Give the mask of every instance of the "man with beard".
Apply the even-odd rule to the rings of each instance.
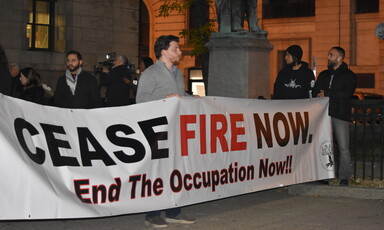
[[[54,102],[56,106],[64,108],[82,108],[87,109],[100,107],[101,103],[100,98],[98,84],[96,78],[92,75],[82,69],[82,62],[83,64],[82,55],[77,51],[69,51],[66,56],[67,69],[64,75],[59,78],[57,82],[55,94],[54,98]]]
[[[136,98],[136,102],[139,103],[173,97],[190,96],[185,92],[184,85],[184,79],[181,70],[175,66],[180,62],[182,52],[179,48],[179,38],[171,35],[165,36],[163,35],[158,38],[155,44],[155,54],[157,59],[156,63],[152,65],[144,71],[140,77]]]
[[[319,75],[313,90],[313,96],[322,97],[329,97],[329,116],[331,116],[332,127],[340,154],[339,177],[341,186],[349,186],[349,179],[352,174],[350,165],[351,163],[349,145],[349,123],[351,116],[351,106],[350,104],[351,98],[356,88],[356,75],[349,69],[347,64],[343,61],[345,56],[345,52],[343,48],[339,47],[333,47],[329,50],[328,57],[328,70],[322,71]]]
[[[188,96],[184,89],[184,80],[181,72],[182,71],[175,66],[180,62],[182,52],[179,48],[179,38],[175,36],[170,35],[166,36],[160,36],[155,43],[154,51],[157,59],[156,63],[147,68],[142,74],[139,80],[138,89],[136,97],[136,102],[139,103],[162,99],[172,97]],[[160,214],[161,210],[152,211],[146,214],[145,223],[150,226],[156,228],[166,227],[168,226],[167,222],[172,223],[191,224],[195,223],[195,219],[188,218],[181,213],[181,208],[174,208],[165,210],[165,220],[161,218]]]
[[[274,92],[273,99],[303,99],[312,97],[311,91],[315,81],[315,78],[312,70],[308,68],[308,63],[301,60],[303,52],[300,46],[296,45],[291,45],[293,46],[288,47],[286,51],[285,59],[287,66],[280,71],[278,75],[274,84]]]

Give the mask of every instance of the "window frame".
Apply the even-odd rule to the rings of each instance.
[[[285,1],[280,0],[276,0],[271,2],[262,2],[262,18],[267,20],[270,19],[296,18],[301,17],[312,17],[316,16],[316,0],[301,0],[291,1],[283,0]],[[305,12],[304,8],[306,7],[310,7]],[[282,9],[284,13],[281,12],[277,9]],[[300,12],[300,14],[296,13]]]
[[[377,13],[380,12],[380,2],[379,0],[375,0],[375,2],[371,1],[363,0],[365,1],[360,0],[356,0],[355,3],[355,14],[373,13]],[[366,7],[363,7],[364,6]]]
[[[55,0],[30,0],[32,3],[32,22],[29,22],[29,15],[28,17],[27,26],[30,25],[31,27],[31,35],[30,33],[31,38],[27,38],[28,42],[28,50],[33,51],[53,51],[54,47],[54,30],[55,20],[54,22],[55,16]],[[37,18],[37,2],[48,2],[49,24],[45,24],[39,23],[36,22]],[[40,26],[46,27],[48,30],[48,48],[42,48],[36,47],[36,41],[37,27],[41,27]],[[31,12],[28,8],[28,16]]]

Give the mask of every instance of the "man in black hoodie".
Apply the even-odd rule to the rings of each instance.
[[[274,92],[273,99],[302,99],[311,97],[311,90],[315,82],[315,78],[312,70],[308,68],[308,63],[301,60],[303,52],[300,46],[296,45],[293,45],[287,48],[285,58],[287,66],[280,71],[278,75],[274,84]]]
[[[329,97],[329,116],[331,116],[332,126],[333,130],[340,153],[340,162],[339,169],[340,185],[345,186],[349,185],[349,179],[351,175],[349,141],[349,123],[351,116],[351,106],[350,104],[351,98],[356,88],[356,75],[349,69],[347,64],[343,61],[345,56],[345,52],[343,48],[339,47],[333,47],[329,50],[328,57],[328,69],[321,72],[318,77],[313,90],[313,97]]]

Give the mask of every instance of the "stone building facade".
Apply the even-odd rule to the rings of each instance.
[[[101,0],[63,0],[47,1],[54,4],[53,11],[52,26],[52,46],[49,50],[41,49],[30,49],[28,35],[27,25],[31,20],[32,7],[33,0],[2,0],[0,3],[0,42],[5,49],[7,56],[9,62],[17,62],[23,67],[30,66],[38,70],[41,75],[44,82],[50,86],[55,87],[57,78],[64,73],[66,67],[65,60],[65,55],[68,50],[78,50],[83,55],[84,69],[88,71],[93,71],[94,65],[99,61],[105,60],[105,54],[112,52],[117,52],[126,55],[132,63],[137,64],[138,54],[139,12],[139,0],[111,0],[107,1]],[[37,7],[38,18],[45,18],[45,12],[39,12],[39,7]],[[37,3],[43,4],[40,10],[45,10],[44,0]],[[48,22],[48,20],[40,19],[38,20]]]
[[[65,68],[65,52],[72,49],[81,51],[84,58],[84,68],[89,71],[93,71],[93,67],[97,62],[105,59],[105,53],[114,52],[126,55],[134,65],[138,66],[139,52],[139,47],[142,43],[139,34],[144,34],[141,30],[141,16],[140,5],[145,6],[148,27],[145,32],[148,55],[154,58],[153,45],[157,37],[164,34],[178,35],[182,29],[189,27],[189,12],[173,13],[167,17],[158,16],[159,8],[163,0],[54,0],[54,6],[53,47],[49,50],[33,50],[29,49],[26,27],[30,18],[29,4],[32,0],[1,0],[0,5],[0,42],[5,49],[10,62],[17,62],[24,66],[31,66],[37,69],[43,77],[43,81],[52,86],[56,85],[56,80],[63,72]],[[316,66],[317,74],[326,68],[327,62],[327,51],[333,46],[342,46],[346,51],[346,61],[352,70],[359,75],[359,86],[358,90],[368,92],[384,94],[384,41],[379,40],[375,35],[374,30],[379,23],[384,22],[384,10],[372,13],[355,14],[355,0],[340,0],[336,1],[322,0],[315,0],[315,15],[307,17],[300,17],[263,19],[263,1],[259,0],[257,9],[259,20],[259,25],[268,32],[268,38],[274,47],[270,54],[270,80],[271,92],[275,79],[283,61],[282,53],[289,45],[296,44],[302,46],[304,51],[303,60],[308,62],[312,68]],[[179,68],[183,70],[187,79],[187,68],[195,66],[195,58],[190,55],[190,50],[185,39],[181,39],[180,45],[183,50],[184,56]],[[215,10],[213,5],[210,11],[211,19],[215,18]],[[379,0],[379,9],[384,9],[384,0]]]
[[[356,0],[341,0],[337,1],[321,0],[315,0],[315,16],[309,17],[292,18],[270,19],[260,19],[262,27],[268,31],[268,37],[274,48],[270,55],[271,67],[271,84],[273,83],[279,70],[278,66],[281,59],[278,54],[292,44],[299,44],[304,50],[303,60],[307,61],[312,67],[316,66],[316,74],[327,68],[327,54],[329,49],[334,46],[342,46],[346,51],[346,57],[345,61],[354,72],[358,74],[358,90],[360,91],[384,94],[384,41],[379,40],[375,35],[375,29],[378,24],[384,21],[384,0],[378,0],[379,4],[379,12],[356,14]]]

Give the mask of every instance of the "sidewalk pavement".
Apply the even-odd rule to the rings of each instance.
[[[332,230],[359,230],[363,229],[375,230],[384,229],[384,189],[365,189],[361,188],[321,185],[310,183],[311,184],[296,185],[288,187],[263,191],[189,206],[183,208],[183,213],[197,219],[196,223],[192,225],[170,224],[167,230],[185,229],[214,230],[241,229],[248,230]],[[144,225],[144,214],[134,214],[114,217],[91,219],[61,220],[27,221],[0,221],[0,230],[11,230],[21,229],[31,230],[85,230],[90,229],[105,230],[126,229],[131,230],[152,229]]]

